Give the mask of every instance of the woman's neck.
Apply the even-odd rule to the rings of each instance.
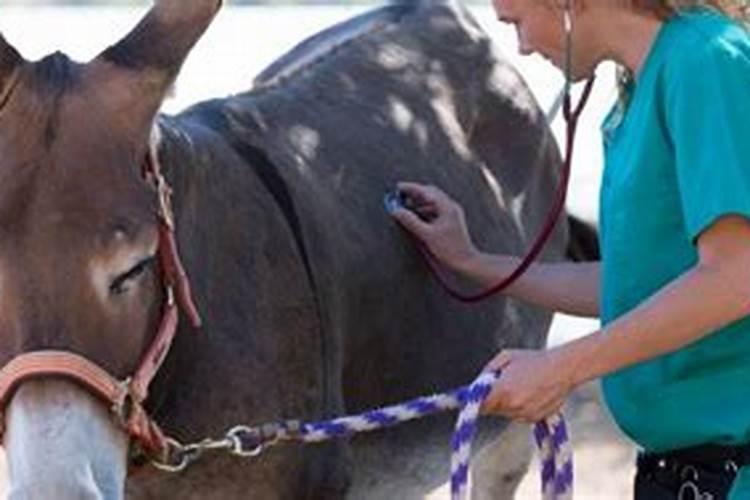
[[[622,12],[624,13],[612,16],[598,24],[600,28],[599,38],[602,42],[603,58],[612,60],[628,69],[633,76],[637,79],[639,75],[662,26],[664,22],[656,18],[640,15],[630,12]]]

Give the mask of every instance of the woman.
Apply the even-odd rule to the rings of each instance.
[[[485,411],[527,421],[537,421],[557,411],[570,391],[584,382],[602,377],[605,398],[619,426],[645,450],[639,456],[635,491],[637,499],[702,498],[750,499],[750,144],[745,126],[750,117],[750,37],[740,23],[745,1],[695,0],[505,0],[494,0],[499,19],[516,26],[522,54],[540,53],[562,69],[566,66],[566,16],[572,20],[571,78],[576,81],[589,77],[603,60],[614,60],[628,76],[621,89],[622,97],[604,123],[606,161],[601,196],[600,230],[602,263],[537,263],[506,292],[512,296],[567,313],[602,317],[602,330],[547,351],[502,351],[488,366],[504,372],[485,405]],[[404,182],[399,189],[413,201],[414,211],[398,209],[393,216],[426,245],[444,265],[485,285],[495,284],[515,268],[518,258],[483,253],[472,244],[461,208],[439,188]]]

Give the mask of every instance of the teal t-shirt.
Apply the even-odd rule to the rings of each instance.
[[[600,202],[600,236],[602,252],[601,316],[604,325],[628,312],[695,265],[699,259],[695,239],[717,219],[730,213],[750,217],[750,38],[744,29],[718,13],[704,9],[683,12],[664,23],[645,61],[624,112],[615,107],[604,122],[605,162]],[[750,442],[750,318],[743,319],[678,351],[617,372],[603,379],[603,391],[609,408],[621,429],[646,450],[661,451],[708,443],[735,444]],[[745,468],[736,484],[734,498],[750,498],[750,472]]]

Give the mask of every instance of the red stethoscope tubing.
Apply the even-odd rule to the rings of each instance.
[[[561,172],[560,185],[550,212],[540,233],[528,253],[512,273],[496,284],[478,293],[466,294],[456,290],[447,282],[440,269],[437,260],[427,246],[421,243],[419,246],[427,261],[430,271],[441,286],[450,296],[459,301],[466,303],[474,303],[482,301],[505,290],[524,274],[529,267],[536,259],[549,239],[565,206],[572,164],[576,132],[579,120],[593,89],[594,76],[587,81],[578,105],[573,110],[570,92],[566,89],[563,104],[563,113],[567,123],[566,146],[566,153]]]

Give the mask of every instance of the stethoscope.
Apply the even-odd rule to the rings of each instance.
[[[561,90],[546,115],[549,124],[552,123],[561,109],[567,125],[565,157],[561,171],[560,186],[555,196],[552,207],[541,231],[528,253],[512,273],[498,283],[478,293],[466,294],[453,289],[442,275],[435,258],[425,244],[418,245],[425,256],[433,275],[450,296],[462,302],[478,302],[500,293],[521,277],[542,251],[554,230],[557,222],[565,206],[573,158],[575,137],[580,117],[590,96],[595,80],[593,75],[586,83],[579,102],[574,109],[571,95],[572,87],[573,29],[572,0],[564,0],[563,25],[566,49],[564,61],[564,70],[565,81]],[[386,196],[386,208],[390,211],[404,204],[397,193],[392,193]]]

